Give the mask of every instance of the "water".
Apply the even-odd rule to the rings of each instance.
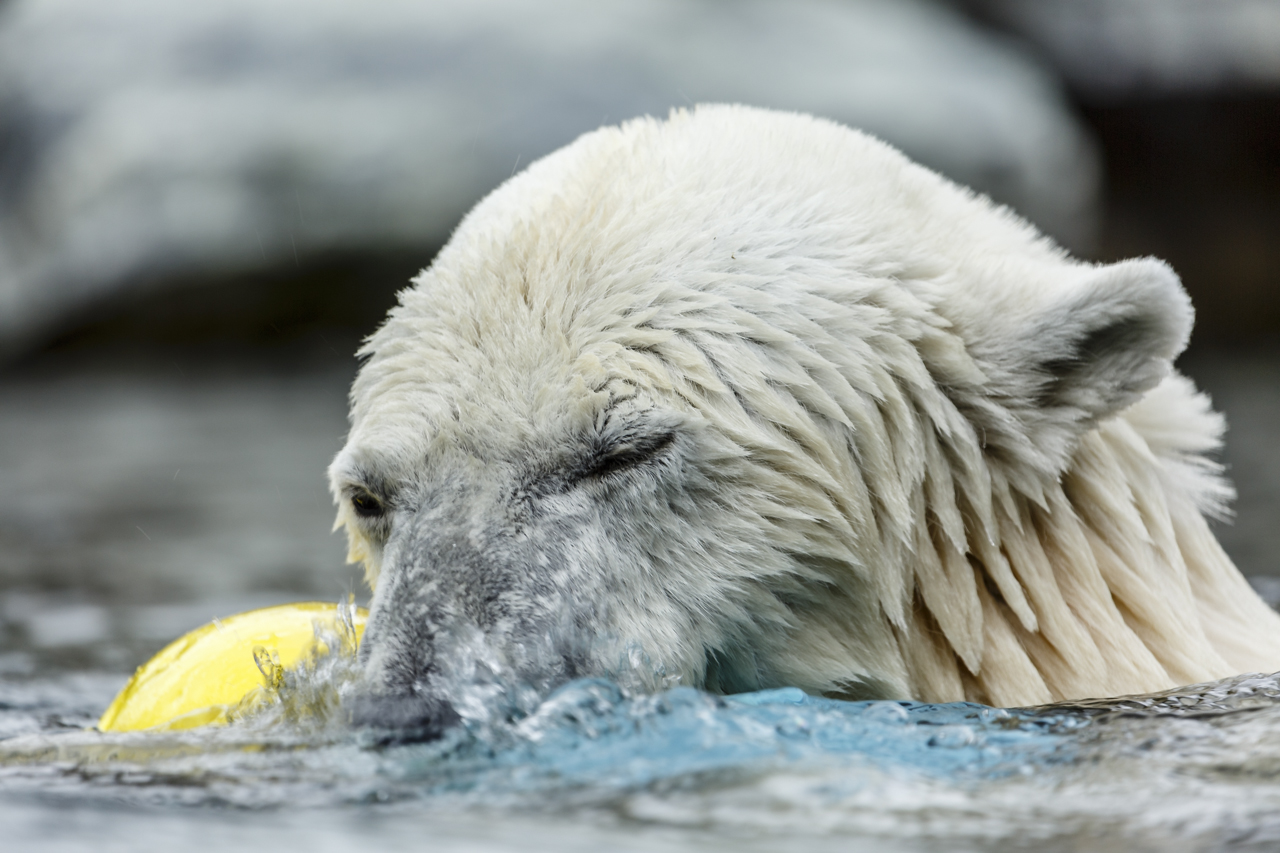
[[[6,849],[55,850],[269,849],[346,850],[369,843],[383,849],[495,850],[581,849],[1028,850],[1168,850],[1271,849],[1280,844],[1280,676],[1246,676],[1151,696],[1012,710],[957,703],[845,702],[811,697],[791,688],[722,698],[688,688],[631,697],[610,681],[581,679],[541,699],[489,677],[458,687],[464,723],[432,743],[394,743],[380,733],[349,730],[336,700],[352,685],[354,664],[336,656],[289,680],[277,703],[237,726],[178,733],[100,733],[87,729],[121,682],[112,676],[66,673],[0,679],[0,826],[6,827]]]

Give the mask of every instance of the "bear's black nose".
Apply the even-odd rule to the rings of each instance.
[[[384,745],[428,741],[440,738],[446,730],[458,724],[462,720],[450,703],[442,699],[414,694],[391,694],[367,693],[353,698],[348,704],[352,726],[362,730],[362,739],[376,745]]]

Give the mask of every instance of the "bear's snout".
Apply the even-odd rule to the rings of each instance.
[[[353,704],[352,722],[364,727],[438,733],[458,716],[444,699],[474,681],[495,678],[545,689],[573,677],[583,668],[571,651],[574,624],[592,624],[589,594],[570,595],[560,582],[568,562],[561,541],[571,527],[561,518],[549,525],[512,522],[513,512],[502,490],[486,490],[450,481],[452,487],[435,489],[394,521],[360,651],[366,694]]]

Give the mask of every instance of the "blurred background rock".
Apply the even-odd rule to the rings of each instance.
[[[1201,311],[1194,351],[1184,363],[1234,419],[1228,460],[1242,493],[1239,522],[1222,535],[1247,572],[1279,575],[1280,455],[1271,448],[1280,364],[1268,346],[1280,322],[1276,193],[1280,172],[1280,3],[1176,0],[734,0],[471,0],[467,3],[210,0],[196,5],[149,0],[0,0],[0,674],[47,666],[128,668],[172,636],[215,616],[263,603],[364,592],[329,525],[332,513],[322,471],[342,441],[354,349],[473,202],[525,164],[599,125],[711,100],[807,111],[872,131],[932,167],[1015,208],[1072,249],[1098,259],[1157,253],[1175,263]]]

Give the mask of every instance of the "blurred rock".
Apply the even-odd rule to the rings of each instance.
[[[0,652],[5,622],[25,624],[24,633],[34,646],[74,645],[79,634],[105,631],[102,615],[93,616],[87,605],[137,606],[218,600],[259,604],[310,598],[333,601],[364,590],[358,568],[344,566],[343,536],[331,532],[333,509],[324,470],[346,434],[346,392],[355,365],[275,373],[251,363],[198,373],[175,362],[160,362],[145,370],[100,369],[77,362],[70,370],[38,371],[0,381],[0,597]],[[71,590],[91,600],[54,600],[47,606],[17,602],[13,590],[56,596]],[[130,630],[148,640],[158,631],[135,623]]]
[[[1105,260],[1152,254],[1165,259],[1178,271],[1197,311],[1192,346],[1239,347],[1280,341],[1280,87],[1270,92],[1203,92],[1147,96],[1090,104],[1081,111],[1103,146],[1107,188],[1098,255]]]
[[[1275,522],[1280,516],[1280,444],[1276,439],[1276,427],[1280,422],[1280,349],[1271,346],[1225,350],[1206,349],[1183,359],[1179,366],[1212,396],[1215,406],[1227,416],[1228,429],[1222,460],[1238,494],[1232,519],[1215,525],[1215,531],[1227,551],[1245,574],[1277,578],[1264,588],[1268,602],[1280,605],[1280,526]]]
[[[1066,110],[1053,79],[1017,50],[977,30],[949,10],[917,0],[788,1],[624,0],[603,4],[589,0],[354,3],[331,0],[167,2],[163,0],[11,0],[0,9],[0,350],[15,353],[124,295],[316,264],[331,255],[419,254],[424,264],[472,202],[521,166],[599,125],[702,101],[736,101],[812,112],[867,129],[935,168],[1008,203],[1071,246],[1087,246],[1093,224],[1096,171],[1092,145]]]
[[[1280,0],[971,0],[969,5],[1030,39],[1046,52],[1077,90],[1092,96],[1109,98],[1182,92],[1280,86]]]
[[[1105,188],[1101,233],[1093,254],[1100,261],[1151,254],[1167,259],[1179,273],[1198,311],[1192,346],[1246,346],[1280,338],[1280,0],[954,0],[982,20],[1023,39],[1060,73],[1102,153]]]

